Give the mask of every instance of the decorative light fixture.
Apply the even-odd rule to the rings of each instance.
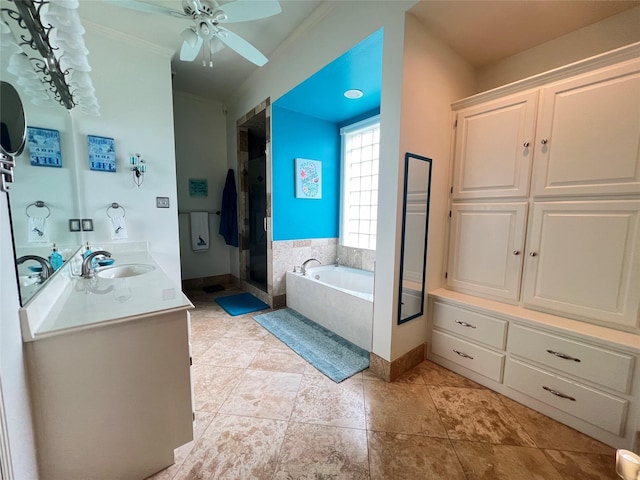
[[[146,161],[140,157],[142,156],[136,153],[135,155],[131,155],[130,158],[131,171],[133,172],[133,180],[136,185],[140,187],[144,180],[144,176],[147,171]]]
[[[363,92],[361,90],[357,89],[349,89],[344,92],[344,96],[349,99],[358,99],[362,97],[363,96]]]
[[[14,30],[6,21],[0,21],[0,31],[3,51],[6,47],[11,53],[8,71],[19,78],[17,82],[36,103],[43,102],[51,95],[62,105],[69,110],[77,106],[83,113],[99,115],[99,109],[92,83],[88,73],[92,70],[87,59],[88,51],[85,46],[83,38],[85,31],[77,11],[79,5],[78,0],[7,0],[13,2],[15,9],[1,8],[3,12],[18,26]]]
[[[618,476],[624,480],[640,480],[640,456],[628,450],[619,449],[616,453],[616,472]]]

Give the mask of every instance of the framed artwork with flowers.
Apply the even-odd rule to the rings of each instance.
[[[295,158],[295,197],[303,199],[322,199],[322,162],[318,160],[314,160],[301,158]]]

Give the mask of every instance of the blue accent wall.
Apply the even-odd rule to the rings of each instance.
[[[272,103],[271,125],[272,131],[272,194],[271,201],[273,241],[317,238],[335,238],[339,237],[340,207],[341,148],[340,127],[379,114],[382,70],[383,30],[379,29],[325,67]],[[322,200],[295,199],[294,171],[294,158],[305,158],[322,161]],[[363,91],[363,97],[357,100],[345,99],[344,90],[355,88]]]
[[[336,238],[339,234],[341,140],[338,127],[335,123],[295,112],[273,104],[272,109],[272,207],[273,241],[318,238]],[[294,170],[294,158],[304,158],[322,161],[322,199],[295,199]]]

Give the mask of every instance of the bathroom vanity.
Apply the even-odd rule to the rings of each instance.
[[[98,268],[98,273],[91,279],[80,278],[81,257],[79,251],[20,312],[31,386],[40,475],[48,479],[137,479],[144,478],[172,464],[175,448],[193,439],[193,415],[189,343],[189,310],[193,306],[147,251],[145,243],[104,245],[115,260],[113,267]]]

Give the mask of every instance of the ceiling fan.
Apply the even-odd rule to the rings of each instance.
[[[281,12],[281,7],[278,0],[238,0],[220,5],[214,0],[182,0],[182,11],[177,10],[141,0],[106,0],[110,3],[123,7],[139,11],[164,14],[179,18],[192,20],[193,24],[182,31],[181,36],[183,40],[179,58],[184,61],[193,61],[204,48],[203,67],[207,64],[207,56],[209,65],[213,67],[212,55],[216,52],[221,50],[225,45],[256,65],[263,66],[268,60],[261,52],[250,43],[238,35],[219,24],[226,23],[234,23],[255,20],[272,16]]]

